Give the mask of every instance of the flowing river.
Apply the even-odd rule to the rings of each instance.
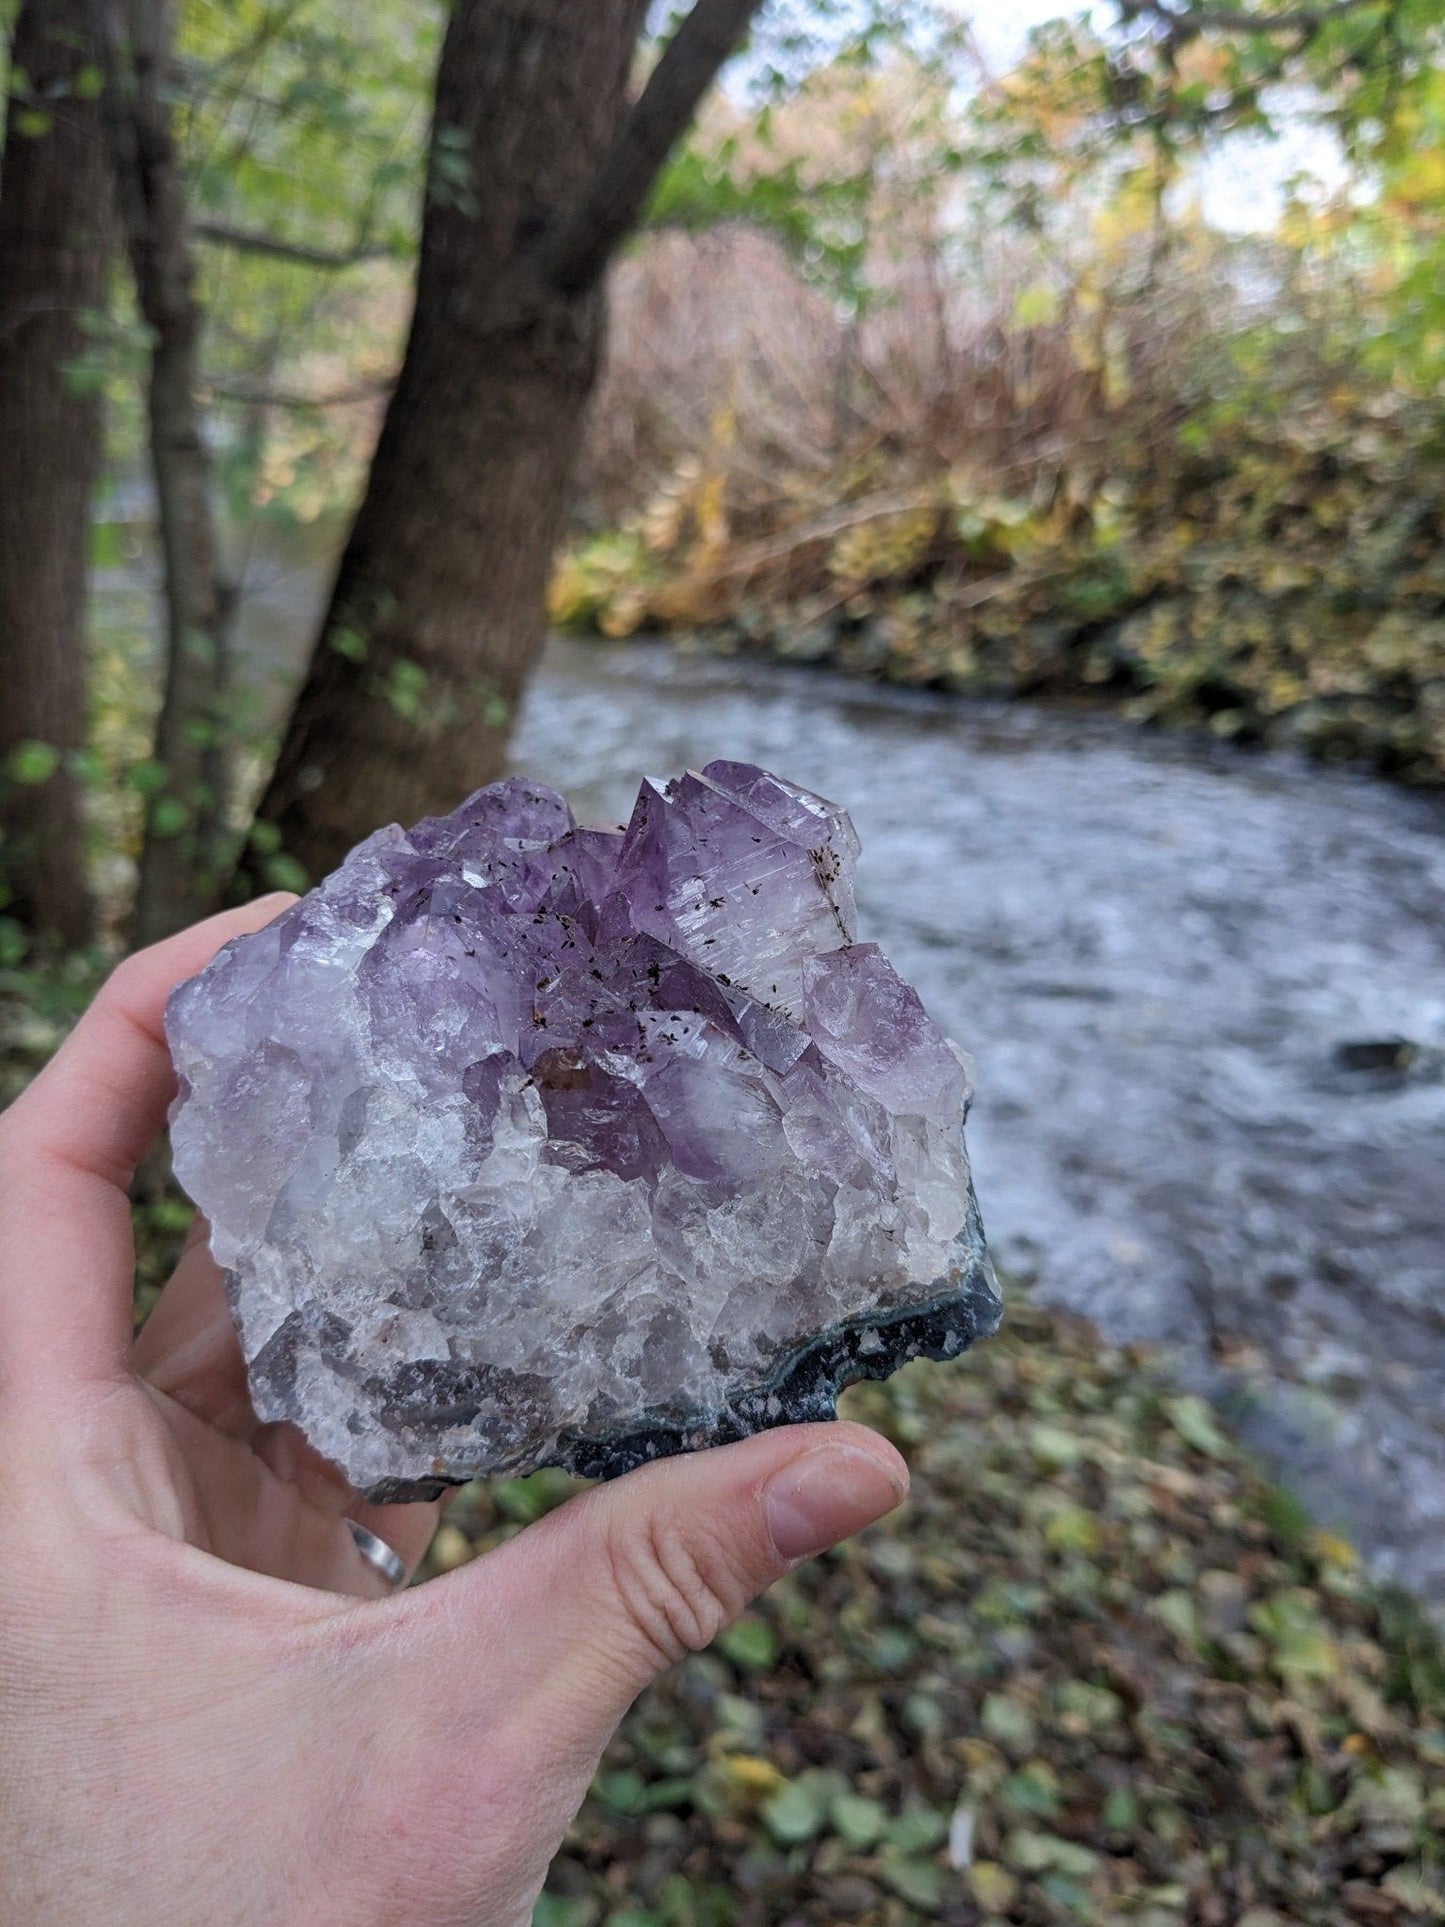
[[[1109,1337],[1168,1347],[1178,1374],[1224,1400],[1237,1426],[1322,1518],[1347,1530],[1385,1572],[1445,1602],[1445,1077],[1431,1075],[1445,1028],[1445,805],[1362,777],[1145,734],[1112,718],[976,705],[645,645],[553,644],[519,722],[515,766],[566,791],[584,821],[622,821],[639,778],[723,757],[756,761],[848,805],[863,841],[860,921],[976,1061],[978,1097],[969,1132],[984,1219],[1001,1265],[1047,1302],[1089,1314]],[[1400,1036],[1426,1046],[1409,1068],[1340,1062],[1340,1046]]]

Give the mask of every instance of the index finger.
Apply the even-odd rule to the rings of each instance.
[[[169,990],[204,967],[227,941],[265,926],[295,899],[280,892],[207,920],[127,959],[114,971],[52,1061],[0,1118],[0,1375],[28,1380],[102,1376],[125,1369],[131,1334],[130,1310],[134,1258],[127,1191],[137,1164],[163,1127],[176,1082],[161,1025]]]

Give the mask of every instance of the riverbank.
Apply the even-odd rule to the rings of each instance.
[[[857,1387],[845,1404],[893,1438],[911,1461],[913,1496],[895,1518],[781,1583],[712,1649],[679,1667],[632,1712],[550,1877],[537,1927],[778,1927],[778,1923],[1051,1927],[1070,1922],[1168,1927],[1343,1927],[1343,1923],[1424,1923],[1445,1918],[1445,1656],[1412,1607],[1371,1585],[1354,1553],[1260,1476],[1203,1402],[1171,1390],[1140,1351],[1105,1347],[1083,1322],[1014,1303],[1002,1336],[952,1366],[914,1365],[885,1387]],[[433,1566],[456,1566],[567,1496],[567,1479],[542,1473],[530,1480],[464,1488],[433,1550]]]
[[[620,528],[579,540],[563,558],[552,589],[553,617],[561,628],[615,638],[644,632],[684,638],[721,652],[822,664],[853,676],[974,696],[1068,698],[1113,707],[1137,722],[1202,729],[1221,740],[1296,749],[1321,760],[1367,767],[1428,788],[1445,784],[1445,465],[1429,413],[1404,403],[1369,411],[1337,395],[1279,421],[1238,413],[1166,454],[1157,447],[1120,457],[1112,473],[1055,474],[1015,498],[984,490],[962,473],[881,486],[875,471],[781,480],[729,510],[729,476],[698,461]]]

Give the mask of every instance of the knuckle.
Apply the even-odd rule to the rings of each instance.
[[[689,1652],[703,1651],[734,1616],[744,1602],[723,1547],[666,1519],[648,1519],[630,1530],[614,1533],[609,1541],[609,1557],[615,1585],[656,1670],[670,1665]]]
[[[142,958],[143,953],[133,952],[123,957],[109,972],[96,995],[96,1001],[112,1002],[118,999],[123,1001],[128,990],[133,986],[144,969]]]

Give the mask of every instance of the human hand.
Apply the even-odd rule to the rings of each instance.
[[[799,1426],[651,1467],[583,1493],[508,1543],[450,1576],[393,1596],[357,1553],[347,1519],[367,1524],[415,1569],[435,1524],[434,1506],[370,1507],[289,1428],[257,1424],[216,1269],[199,1239],[188,1247],[138,1341],[131,1345],[132,1248],[127,1187],[175,1088],[160,1027],[166,994],[232,937],[265,924],[289,899],[271,898],[204,923],[122,964],[51,1064],[0,1118],[0,1917],[16,1927],[382,1927],[522,1927],[610,1734],[638,1692],[683,1652],[704,1646],[780,1573],[893,1508],[907,1489],[903,1462],[883,1440],[853,1424]]]

